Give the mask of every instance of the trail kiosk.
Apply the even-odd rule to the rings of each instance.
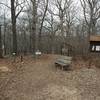
[[[95,52],[100,53],[100,35],[91,35],[90,38],[90,52]]]

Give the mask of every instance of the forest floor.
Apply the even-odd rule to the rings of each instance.
[[[10,59],[0,59],[0,100],[100,100],[100,69],[96,67],[94,63],[93,62],[90,68],[89,65],[89,61],[87,60],[82,59],[81,57],[77,57],[77,59],[74,59],[71,66],[72,68],[72,70],[67,71],[57,70],[55,67],[54,63],[56,59],[59,56],[55,55],[42,55],[39,59],[35,59],[30,56],[24,57],[24,61],[22,64],[18,58],[16,63],[12,63],[12,60]]]

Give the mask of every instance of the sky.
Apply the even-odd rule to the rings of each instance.
[[[6,17],[10,18],[11,16],[11,14],[10,9],[2,5],[0,5],[0,16],[4,14],[4,10],[5,8]],[[83,15],[81,7],[80,2],[79,0],[73,0],[75,4],[75,5],[77,8],[77,16],[78,18],[82,17],[82,13]],[[10,7],[10,0],[0,0],[0,2],[4,3]],[[20,16],[23,16],[23,13],[21,13]],[[20,1],[22,0],[18,0]],[[53,8],[53,7],[52,6],[52,8]],[[55,11],[56,11],[56,10],[55,9]]]

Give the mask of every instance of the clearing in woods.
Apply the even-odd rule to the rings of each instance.
[[[66,71],[56,70],[55,67],[54,62],[58,56],[54,55],[44,55],[37,59],[35,60],[31,57],[25,57],[24,62],[25,63],[16,62],[18,63],[12,64],[10,60],[6,59],[6,63],[2,60],[0,60],[0,100],[100,100],[100,71],[99,69],[95,67],[87,68],[88,64],[85,64],[80,61],[76,61],[72,63],[73,70],[71,71]]]

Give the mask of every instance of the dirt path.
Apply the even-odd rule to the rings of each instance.
[[[54,56],[44,56],[39,59],[34,61],[31,57],[30,59],[27,58],[24,63],[20,67],[21,70],[17,71],[14,75],[13,73],[10,75],[11,79],[5,88],[4,94],[5,98],[2,100],[100,100],[100,71],[97,69],[96,68],[92,69],[83,68],[79,70],[71,71],[66,71],[56,70],[54,67],[54,61],[56,57]]]

